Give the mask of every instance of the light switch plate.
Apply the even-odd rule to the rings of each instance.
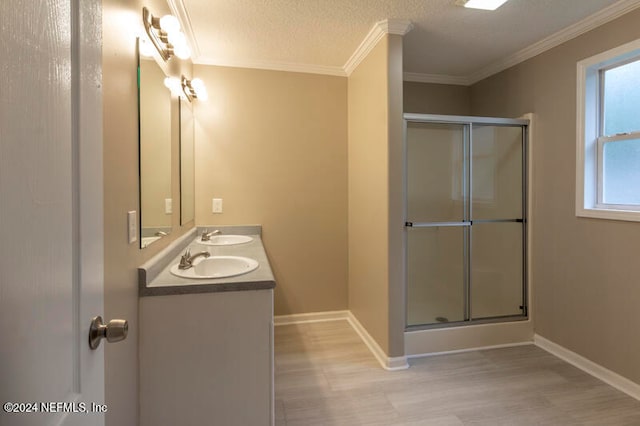
[[[170,198],[166,198],[165,201],[165,214],[171,214],[172,212],[172,199]]]
[[[223,208],[222,206],[223,200],[220,198],[213,198],[212,207],[212,212],[215,213],[220,214],[223,212]]]
[[[128,240],[129,244],[133,243],[137,241],[137,212],[135,211],[130,211],[127,213],[128,223]]]

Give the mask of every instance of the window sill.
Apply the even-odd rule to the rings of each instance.
[[[640,222],[640,211],[626,210],[617,210],[597,208],[578,208],[576,211],[576,217],[583,217],[601,219],[626,221]]]

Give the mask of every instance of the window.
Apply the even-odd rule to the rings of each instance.
[[[578,106],[577,177],[576,215],[581,216],[625,220],[640,221],[640,39],[620,47],[584,60],[578,63]]]

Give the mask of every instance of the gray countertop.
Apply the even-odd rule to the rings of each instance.
[[[196,232],[189,233],[139,268],[139,293],[140,297],[151,296],[236,291],[274,289],[275,282],[260,235],[260,226],[253,227],[209,227],[209,229],[220,229],[224,234],[249,235],[254,238],[251,242],[242,244],[223,246],[213,246],[198,244],[199,237],[195,236]],[[189,279],[176,276],[170,273],[171,267],[178,263],[186,248],[190,248],[192,254],[202,251],[207,251],[213,256],[242,256],[254,259],[259,263],[258,269],[245,274],[231,277],[210,279]]]

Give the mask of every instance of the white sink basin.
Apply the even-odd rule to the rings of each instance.
[[[199,238],[197,241],[198,244],[214,246],[234,245],[239,244],[247,243],[252,241],[254,239],[252,237],[244,235],[215,235],[211,236],[209,241],[201,241]]]
[[[184,270],[179,269],[178,265],[174,265],[170,270],[171,274],[182,278],[199,279],[225,278],[245,274],[258,268],[259,264],[256,260],[247,257],[231,256],[212,256],[208,258],[199,258],[194,261],[194,266],[188,269]]]

